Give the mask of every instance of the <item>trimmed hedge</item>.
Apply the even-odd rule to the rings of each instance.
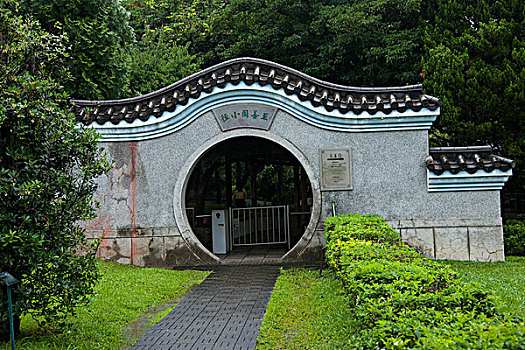
[[[503,228],[504,234],[504,239],[505,251],[506,255],[525,256],[525,220],[513,219],[515,220],[508,220],[505,224]]]
[[[347,214],[326,219],[325,228],[327,245],[326,258],[335,271],[349,296],[354,315],[361,326],[360,333],[354,346],[360,349],[525,349],[525,323],[516,316],[504,315],[497,306],[495,296],[476,285],[463,282],[452,268],[423,256],[414,249],[403,244],[398,233],[386,223],[384,219],[376,215]]]

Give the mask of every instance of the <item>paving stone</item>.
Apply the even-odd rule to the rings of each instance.
[[[213,348],[215,350],[230,350],[234,348],[235,344],[235,342],[233,341],[223,340],[216,342]]]
[[[165,345],[155,344],[152,348],[152,349],[159,350],[168,350],[172,349],[172,345]]]
[[[168,347],[178,342],[179,337],[170,338],[166,337],[165,337],[158,339],[159,340],[155,343],[155,347],[166,346]]]
[[[242,350],[255,348],[260,326],[274,285],[280,271],[279,266],[219,266],[205,281],[198,286],[185,298],[162,320],[133,346],[131,350],[198,349],[237,349]]]
[[[236,342],[236,343],[233,348],[233,350],[251,350],[255,348],[256,346],[256,341],[252,341],[250,342]]]
[[[176,343],[169,348],[169,350],[189,350],[193,348],[194,344],[192,343]],[[156,348],[152,348],[151,350],[156,350]],[[132,348],[133,350],[135,349],[133,348]]]
[[[192,350],[210,350],[212,347],[212,343],[197,343],[193,345]]]
[[[195,344],[199,338],[201,334],[185,333],[178,338],[177,343],[186,343]]]

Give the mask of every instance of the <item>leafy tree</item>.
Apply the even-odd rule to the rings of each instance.
[[[178,46],[172,39],[167,40],[167,34],[160,29],[155,30],[148,30],[137,44],[129,47],[129,53],[132,58],[131,67],[131,74],[130,85],[131,95],[142,95],[157,90],[189,75],[197,71],[200,67],[195,63],[196,57],[188,54],[187,47]]]
[[[419,63],[422,50],[422,42],[421,38],[425,24],[424,19],[426,15],[425,2],[421,0],[355,0],[353,1],[335,1],[330,5],[324,6],[316,22],[318,27],[324,26],[328,31],[318,50],[320,60],[317,75],[325,75],[328,80],[350,85],[367,86],[392,86],[416,83],[420,80],[419,74],[420,70]]]
[[[242,56],[253,56],[267,59],[290,66],[313,76],[334,82],[349,85],[400,85],[417,82],[419,78],[419,64],[422,47],[421,37],[425,8],[421,0],[404,1],[398,0],[342,0],[330,1],[322,0],[312,1],[278,0],[274,1],[256,0],[233,0],[224,6],[223,10],[216,12],[212,20],[210,29],[202,40],[210,44],[210,51],[203,53],[205,66],[227,59]]]
[[[9,272],[23,283],[15,292],[15,310],[17,314],[29,313],[41,322],[61,326],[65,324],[67,315],[73,313],[76,306],[87,301],[86,295],[90,293],[98,276],[94,251],[95,245],[87,241],[84,231],[78,225],[78,221],[93,219],[93,193],[96,188],[95,177],[109,170],[109,165],[97,143],[95,133],[90,129],[78,128],[74,117],[68,110],[70,106],[63,88],[56,79],[69,76],[66,67],[67,51],[64,45],[65,38],[47,33],[33,19],[20,16],[13,0],[1,0],[0,5],[0,270]],[[6,330],[7,304],[5,290],[2,286],[0,293],[0,329]]]
[[[252,56],[272,60],[308,72],[313,63],[317,60],[317,48],[323,38],[319,36],[312,24],[319,14],[322,5],[321,1],[287,0],[266,1],[262,0],[233,0],[225,6],[223,10],[216,13],[211,23],[211,28],[204,40],[211,43],[211,50],[204,54],[206,65],[241,56]]]
[[[72,79],[64,83],[68,91],[74,98],[97,99],[111,99],[125,97],[128,89],[130,74],[130,58],[122,49],[133,42],[134,38],[132,29],[129,25],[129,16],[118,0],[22,0],[22,8],[39,20],[45,30],[56,35],[66,34],[69,39]]]
[[[420,56],[422,52],[422,33],[430,6],[421,0],[330,0],[301,1],[293,0],[235,0],[225,1],[181,0],[175,1],[127,0],[125,5],[131,14],[131,21],[139,40],[148,30],[161,31],[178,45],[187,48],[190,55],[194,55],[201,66],[209,66],[235,57],[250,56],[271,60],[295,68],[313,76],[333,82],[350,85],[400,85],[420,81]]]
[[[129,24],[133,27],[137,42],[149,30],[153,30],[170,27],[171,20],[170,19],[174,13],[180,13],[182,5],[180,0],[129,0],[125,0],[121,3],[129,13],[130,17]]]
[[[134,30],[138,41],[149,30],[162,30],[167,36],[171,40],[180,45],[184,46],[189,45],[191,53],[210,51],[212,47],[203,40],[204,36],[209,33],[211,20],[220,12],[227,1],[217,0],[123,0],[124,7],[130,12],[130,23]]]
[[[425,55],[423,59],[423,66],[426,77],[425,84],[428,93],[442,98],[444,102],[441,115],[434,127],[434,142],[444,145],[457,145],[488,144],[493,146],[503,154],[517,160],[521,168],[525,159],[525,80],[525,2],[519,0],[497,1],[482,0],[460,1],[450,0],[438,3],[433,25],[428,28],[425,37]]]

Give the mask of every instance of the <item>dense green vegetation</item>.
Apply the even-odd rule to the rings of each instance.
[[[133,29],[128,23],[128,14],[118,0],[22,0],[20,9],[38,20],[46,31],[54,35],[67,35],[67,52],[69,56],[68,65],[72,73],[72,79],[62,79],[61,82],[67,87],[67,91],[73,96],[78,98],[103,99],[121,98],[127,96],[131,69],[130,70],[131,57],[126,54],[126,47],[133,42]]]
[[[510,255],[525,256],[525,221],[523,220],[513,219],[515,220],[508,220],[503,227],[504,233],[505,254]]]
[[[358,336],[353,340],[356,348],[426,348],[430,349],[453,348],[485,349],[494,347],[515,349],[521,347],[525,336],[523,320],[517,315],[505,314],[498,305],[494,294],[478,285],[459,278],[456,271],[445,265],[422,256],[412,248],[403,244],[397,232],[388,225],[383,218],[373,215],[350,214],[326,218],[327,258],[349,297],[349,306],[358,325]]]
[[[28,317],[22,318],[21,335],[17,339],[17,348],[28,350],[53,349],[83,349],[87,350],[98,349],[104,350],[119,349],[128,342],[131,344],[143,335],[139,332],[135,334],[128,329],[127,325],[141,317],[145,312],[167,302],[179,299],[207,276],[209,272],[195,271],[178,271],[150,268],[140,268],[112,263],[99,262],[101,278],[95,289],[95,293],[88,305],[79,309],[76,317],[71,317],[67,320],[75,325],[70,331],[60,334],[53,334],[39,328],[35,321]],[[0,349],[10,349],[9,343],[0,343]],[[148,320],[144,320],[144,332],[149,324]],[[151,313],[152,318],[156,315]]]
[[[302,269],[283,270],[278,279],[265,315],[258,339],[258,349],[354,349],[354,341],[359,341],[358,326],[348,299],[339,279],[330,271],[324,271],[321,277],[320,272]],[[525,259],[516,257],[508,257],[507,262],[492,263],[458,262],[451,261],[443,262],[458,271],[459,277],[468,283],[477,283],[482,287],[495,293],[504,311],[525,314]]]
[[[426,90],[429,94],[442,97],[444,104],[442,114],[434,126],[434,135],[439,142],[452,145],[473,144],[490,144],[507,156],[518,161],[521,168],[525,157],[525,112],[523,107],[525,103],[525,3],[521,0],[495,1],[475,0],[477,1],[438,1],[435,11],[433,24],[427,27],[424,38],[425,52],[422,62],[425,78],[424,82]]]
[[[41,321],[60,327],[65,325],[66,317],[87,300],[87,295],[91,293],[98,275],[94,255],[96,244],[88,242],[83,231],[76,223],[94,218],[93,194],[96,188],[95,178],[108,171],[110,166],[97,142],[95,131],[85,128],[76,128],[76,120],[69,110],[68,96],[59,81],[69,76],[67,66],[67,50],[63,37],[48,33],[33,19],[21,16],[16,11],[16,4],[2,0],[0,5],[0,126],[0,271],[7,271],[21,281],[21,289],[16,289],[14,310],[17,315],[29,313]],[[3,286],[0,290],[0,334],[5,336],[7,315],[6,291]]]
[[[314,1],[279,0],[275,1],[255,0],[208,1],[196,0],[162,1],[137,0],[125,0],[125,5],[131,14],[131,23],[139,41],[147,31],[161,31],[177,45],[187,47],[190,55],[195,55],[202,68],[234,57],[249,56],[267,59],[280,63],[332,82],[350,85],[401,85],[420,81],[420,59],[423,47],[422,40],[426,3],[422,1],[377,0],[337,1],[318,0]]]

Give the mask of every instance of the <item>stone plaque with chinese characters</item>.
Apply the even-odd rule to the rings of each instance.
[[[342,149],[325,149],[321,150],[321,190],[352,190],[352,182],[351,153],[350,149],[340,148]]]
[[[213,113],[222,131],[238,128],[254,128],[266,130],[269,130],[272,122],[277,111],[277,108],[261,104],[232,104],[225,106],[216,108],[212,110]]]

